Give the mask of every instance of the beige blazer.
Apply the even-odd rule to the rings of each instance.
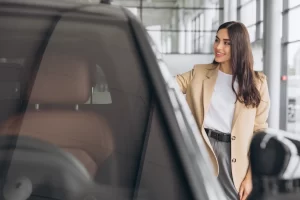
[[[248,155],[250,143],[254,132],[268,127],[267,121],[270,103],[269,94],[267,85],[266,76],[260,73],[261,79],[257,79],[257,87],[261,95],[261,102],[258,108],[248,108],[243,104],[238,101],[235,106],[235,110],[232,124],[231,139],[232,139],[231,146],[231,161],[233,180],[235,186],[238,192],[243,180],[247,172],[249,165],[249,159]],[[215,170],[215,174],[218,175],[219,171],[218,162],[207,135],[204,130],[203,123],[206,114],[208,110],[213,91],[218,74],[219,66],[211,64],[207,64],[203,65],[195,65],[191,71],[176,76],[176,79],[183,93],[186,94],[186,100],[195,118],[205,143]]]

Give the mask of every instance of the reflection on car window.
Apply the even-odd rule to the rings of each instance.
[[[94,77],[95,83],[92,85],[91,90],[91,94],[88,101],[87,100],[86,104],[111,104],[112,102],[111,96],[109,90],[108,83],[107,85],[106,77],[103,71],[99,65],[96,65],[96,71],[94,75]]]
[[[208,153],[204,147],[204,142],[200,136],[200,133],[194,118],[190,109],[183,95],[180,91],[179,86],[174,78],[169,71],[165,63],[161,60],[159,60],[159,64],[162,75],[163,75],[168,92],[179,126],[181,130],[182,138],[184,144],[186,148],[193,157],[192,162],[191,168],[195,168],[190,173],[194,175],[195,179],[194,179],[199,187],[204,188],[202,194],[199,189],[197,196],[205,196],[206,199],[225,199],[224,194],[220,186],[217,181],[213,175],[211,164],[209,161]],[[214,190],[210,189],[214,186]],[[203,180],[206,182],[203,185]]]

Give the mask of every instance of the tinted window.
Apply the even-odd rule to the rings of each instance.
[[[153,115],[149,132],[149,135],[145,147],[143,167],[140,177],[138,199],[144,199],[145,197],[149,199],[162,199],[183,200],[187,199],[191,200],[195,198],[191,194],[191,190],[190,186],[185,177],[185,173],[183,169],[182,164],[178,159],[178,149],[175,148],[170,136],[169,137],[168,131],[165,125],[166,124],[165,120],[162,116],[160,111],[155,107],[153,111]]]
[[[105,8],[95,8],[57,14],[58,10],[33,8],[1,7],[0,28],[1,33],[0,44],[0,72],[1,83],[0,132],[4,144],[8,135],[17,135],[17,147],[13,156],[9,160],[11,164],[8,168],[8,188],[16,182],[32,186],[33,196],[42,196],[62,199],[67,195],[88,195],[113,199],[113,197],[131,197],[134,189],[149,112],[149,87],[125,17],[117,13],[115,17],[107,16],[97,11]],[[87,174],[98,184],[83,189]],[[2,148],[1,155],[7,156],[8,146]],[[7,188],[6,193],[10,194],[11,190]],[[112,13],[118,11],[108,10]]]

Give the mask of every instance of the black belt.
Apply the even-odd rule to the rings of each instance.
[[[219,141],[225,142],[229,143],[231,140],[231,135],[227,133],[220,132],[209,129],[205,129],[205,131],[209,137],[211,137]]]

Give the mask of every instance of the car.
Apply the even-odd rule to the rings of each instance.
[[[211,164],[199,131],[186,102],[175,81],[143,26],[129,11],[121,7],[101,4],[97,5],[85,5],[80,3],[49,0],[0,0],[0,87],[0,149],[1,194],[6,200],[17,199],[54,199],[58,200],[71,199],[96,199],[131,200],[166,199],[225,200],[223,192],[214,176]]]
[[[300,137],[296,134],[286,131],[268,128],[268,129],[258,131],[252,139],[250,150],[250,159],[253,178],[254,188],[248,199],[251,200],[280,200],[278,199],[295,200],[300,198],[300,156],[299,152],[300,146]]]

